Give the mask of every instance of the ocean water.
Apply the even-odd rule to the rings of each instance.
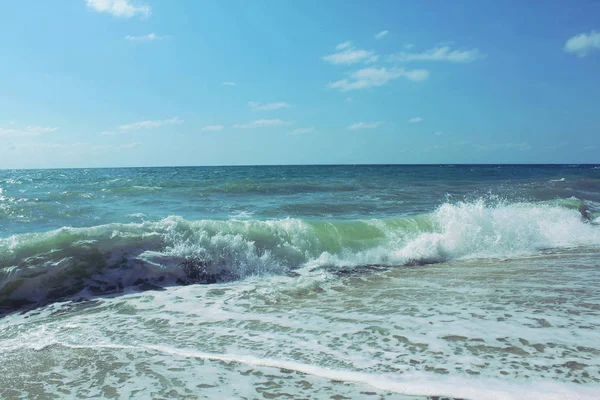
[[[34,170],[0,170],[0,398],[62,398],[355,399],[420,399],[440,397],[467,399],[599,399],[600,393],[600,167],[593,165],[445,165],[437,166],[303,166]]]

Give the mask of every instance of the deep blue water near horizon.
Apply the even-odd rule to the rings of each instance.
[[[33,170],[0,170],[0,398],[327,398],[331,397],[404,399],[440,396],[471,399],[596,399],[600,385],[600,165],[370,165],[182,167]]]

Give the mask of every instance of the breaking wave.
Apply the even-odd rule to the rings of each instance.
[[[370,265],[419,265],[457,259],[511,257],[534,254],[543,249],[560,249],[584,246],[600,246],[600,229],[594,221],[599,218],[576,199],[536,203],[492,204],[480,199],[472,202],[445,203],[429,214],[400,218],[345,221],[318,221],[287,218],[278,220],[209,220],[191,221],[175,216],[152,222],[101,225],[85,228],[64,228],[44,233],[30,233],[0,239],[0,306],[9,307],[34,302],[53,300],[81,293],[96,294],[118,292],[133,286],[143,289],[176,284],[207,283],[229,281],[257,275],[284,274],[302,267],[352,267]]]

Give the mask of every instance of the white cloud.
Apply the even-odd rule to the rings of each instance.
[[[209,125],[201,128],[201,131],[220,131],[224,129],[224,126],[222,125]]]
[[[344,92],[352,90],[362,89],[382,86],[393,80],[403,77],[413,81],[421,81],[426,80],[429,76],[428,70],[406,70],[402,68],[396,68],[386,69],[385,67],[379,68],[372,67],[359,70],[354,72],[350,75],[350,79],[345,79],[334,82],[330,82],[327,87],[337,89]]]
[[[351,125],[346,128],[346,129],[350,130],[369,129],[374,129],[378,127],[383,123],[381,122],[359,122]]]
[[[413,70],[403,70],[403,76],[410,80],[415,81],[422,81],[428,79],[429,75],[429,73],[427,70],[417,69]]]
[[[568,145],[568,142],[560,142],[560,143],[553,145],[545,146],[544,149],[549,150],[553,149],[557,149],[565,147]]]
[[[141,121],[124,125],[119,126],[119,131],[123,132],[141,129],[146,129],[157,128],[162,126],[176,124],[180,124],[184,122],[177,117],[172,118],[164,120],[151,120]]]
[[[138,147],[142,145],[142,142],[132,142],[134,143],[122,144],[124,145],[119,145],[118,148],[122,149],[126,149]]]
[[[72,147],[81,145],[81,143],[75,143],[68,145],[56,143],[40,142],[27,142],[29,143],[25,143],[18,145],[18,148],[24,149],[35,148],[47,148],[54,149]]]
[[[66,145],[54,143],[40,142],[27,142],[25,143],[21,143],[17,145],[13,144],[14,148],[23,149],[48,148],[53,148],[51,149],[66,147]]]
[[[0,136],[36,136],[45,133],[55,132],[60,128],[56,127],[31,126],[27,126],[21,129],[15,128],[0,128]],[[10,124],[14,126],[16,124]]]
[[[404,48],[409,50],[413,48],[414,48],[414,44],[410,43],[408,43],[404,45]]]
[[[232,126],[235,128],[246,128],[244,129],[253,128],[261,128],[281,126],[286,125],[290,125],[292,122],[285,121],[278,119],[259,119],[261,120],[256,120],[249,123],[243,124],[239,124]]]
[[[411,123],[418,123],[423,121],[422,118],[418,117],[412,117],[414,118],[410,118],[409,121]]]
[[[506,149],[511,150],[526,151],[531,149],[531,146],[526,142],[521,142],[519,143],[508,143],[501,146],[505,148]]]
[[[312,127],[309,128],[298,128],[289,133],[292,135],[299,134],[304,134],[314,132],[314,128]]]
[[[474,143],[470,145],[477,150],[486,151],[511,150],[520,151],[528,151],[532,148],[530,144],[526,142],[518,142],[516,143],[501,143],[485,145],[478,144]],[[465,144],[470,144],[467,142],[459,142],[460,145]]]
[[[348,41],[337,45],[336,48],[337,52],[323,57],[323,60],[332,64],[352,64],[362,62],[372,63],[377,61],[378,57],[374,52],[360,49],[356,49],[352,42]]]
[[[221,85],[226,86],[236,86],[236,83],[231,81],[226,81],[221,83],[223,84]]]
[[[351,41],[347,41],[336,45],[336,50],[343,50],[349,48],[350,48],[354,45],[353,44]]]
[[[86,3],[89,8],[101,13],[108,13],[116,17],[120,17],[129,18],[138,15],[148,18],[151,13],[151,8],[147,5],[143,4],[137,5],[132,4],[129,0],[86,0]]]
[[[431,61],[444,61],[458,63],[469,63],[484,57],[484,54],[477,49],[465,50],[452,50],[448,45],[431,49],[421,52],[412,53],[406,52],[401,52],[388,56],[388,61],[393,62]]]
[[[18,145],[18,147],[24,149],[54,149],[61,150],[59,149],[84,151],[95,150],[108,150],[121,149],[134,148],[142,145],[142,142],[137,142],[113,146],[114,145],[95,144],[87,142],[61,143],[43,142],[29,142]]]
[[[35,133],[35,134],[53,132],[59,129],[56,127],[51,127],[31,126],[27,126],[24,131]]]
[[[589,34],[585,33],[580,34],[572,37],[568,39],[564,47],[564,50],[569,53],[573,53],[579,57],[584,57],[594,51],[600,51],[600,33],[592,30]]]
[[[389,31],[387,30],[383,30],[375,35],[375,39],[379,40],[383,38],[387,35],[388,35]]]
[[[345,101],[349,103],[353,102],[353,98],[351,97],[347,97],[346,96]]]
[[[434,135],[439,136],[443,135],[444,133],[440,131],[436,131],[435,133],[434,131]]]
[[[150,34],[138,36],[133,36],[129,35],[125,36],[125,39],[129,41],[146,42],[151,41],[162,40],[168,37],[166,36],[159,36],[154,33],[150,33]]]
[[[271,111],[279,109],[288,108],[292,107],[288,104],[289,103],[284,102],[262,103],[251,101],[248,104],[250,108],[254,111]]]

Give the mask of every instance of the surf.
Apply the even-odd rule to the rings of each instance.
[[[545,249],[565,249],[600,246],[600,228],[581,215],[583,203],[577,199],[512,203],[481,198],[469,202],[443,203],[431,213],[395,218],[336,221],[289,218],[270,220],[206,220],[190,221],[178,216],[138,223],[117,223],[81,228],[66,227],[48,232],[14,235],[0,240],[0,306],[5,307],[58,299],[79,294],[92,295],[123,292],[131,288],[154,289],[172,285],[206,284],[238,280],[253,276],[286,275],[300,268],[335,268],[341,270],[371,265],[386,266],[419,265],[464,259],[513,258],[534,255]],[[598,218],[590,211],[591,218]]]

